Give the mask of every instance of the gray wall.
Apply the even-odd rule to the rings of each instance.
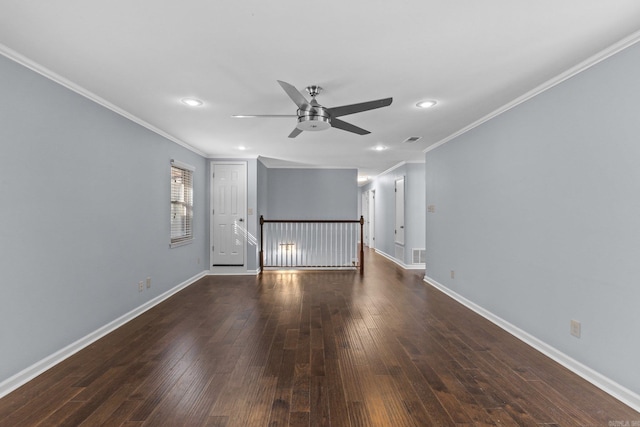
[[[419,163],[409,163],[400,166],[375,178],[373,182],[361,187],[358,191],[360,195],[369,190],[375,190],[375,247],[377,251],[381,252],[407,266],[412,263],[412,249],[425,248],[425,164]],[[400,251],[396,251],[395,234],[395,180],[405,178],[405,244],[400,247]]]
[[[267,172],[267,195],[266,207],[268,214],[264,219],[357,219],[358,207],[357,169],[309,169],[269,168]]]
[[[267,208],[268,198],[267,190],[268,192],[268,170],[266,166],[258,158],[257,165],[257,214],[258,220],[261,214],[268,219],[269,215]]]
[[[425,213],[426,207],[425,184],[425,164],[406,164],[405,193],[405,226],[406,230],[405,237],[405,264],[412,264],[412,249],[425,248],[425,235],[426,231]]]
[[[571,357],[635,392],[640,394],[640,370],[637,363],[640,350],[640,214],[640,117],[638,103],[640,88],[640,46],[635,45],[427,154],[426,159],[427,205],[435,204],[436,212],[427,214],[427,275],[454,291]],[[579,340],[569,334],[570,319],[582,321],[582,336]],[[455,270],[455,280],[450,277],[450,270]]]
[[[4,380],[206,269],[208,257],[208,233],[206,226],[208,207],[205,159],[5,58],[0,56],[0,157],[2,161],[0,172],[0,273],[0,383]],[[169,163],[172,158],[196,166],[195,183],[194,244],[169,249]],[[152,287],[139,293],[137,282],[152,277]]]

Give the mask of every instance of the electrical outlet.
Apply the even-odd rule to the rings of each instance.
[[[575,320],[571,320],[570,325],[570,333],[575,337],[580,338],[581,334],[581,324],[579,321]]]
[[[146,279],[146,287],[149,288],[151,287],[151,279],[152,278],[148,277]]]
[[[456,271],[452,270],[451,269],[450,274],[451,279],[455,279],[455,272]]]
[[[144,284],[143,281],[140,281],[138,284],[139,293],[140,292],[142,292],[144,288]]]
[[[435,209],[436,209],[435,205],[428,205],[427,209],[429,213],[435,213]]]

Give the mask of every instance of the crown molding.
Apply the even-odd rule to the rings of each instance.
[[[229,156],[212,154],[208,154],[206,157],[207,160],[255,160],[259,159],[259,155],[251,155]]]
[[[374,179],[376,179],[389,173],[396,169],[401,167],[407,164],[409,162],[403,161],[398,163],[384,171],[374,177]]]
[[[526,93],[467,126],[424,149],[422,153],[427,153],[446,143],[451,141],[475,128],[538,95],[569,79],[574,76],[594,66],[640,41],[640,30],[628,36],[618,42],[570,68],[566,71],[540,85]]]
[[[205,153],[145,121],[99,96],[76,84],[69,80],[0,43],[0,54],[17,63],[66,88],[82,96],[151,131],[166,139],[171,141],[203,157],[208,157]]]

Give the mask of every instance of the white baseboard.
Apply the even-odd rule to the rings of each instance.
[[[214,276],[221,275],[225,276],[236,275],[252,275],[254,276],[259,274],[260,270],[259,268],[255,270],[246,270],[246,267],[242,266],[212,266],[210,271],[206,274]]]
[[[562,352],[526,332],[453,291],[426,275],[423,280],[428,284],[439,290],[509,333],[591,383],[602,390],[635,410],[640,412],[640,395],[628,389],[589,367],[581,363]]]
[[[181,283],[173,288],[154,298],[78,340],[30,366],[18,373],[0,383],[0,398],[6,395],[84,348],[118,328],[152,308],[181,290],[194,283],[201,278],[207,275],[208,271],[204,271]]]
[[[426,266],[425,264],[405,264],[396,258],[384,252],[377,249],[375,249],[375,252],[393,262],[404,269],[411,270],[425,270]],[[366,263],[365,265],[365,271],[366,269]]]

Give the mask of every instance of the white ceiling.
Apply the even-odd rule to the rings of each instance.
[[[401,162],[423,161],[425,148],[451,137],[579,68],[637,40],[640,27],[640,2],[636,0],[402,0],[395,2],[375,0],[326,1],[317,3],[289,0],[182,0],[112,0],[99,2],[83,0],[34,1],[0,0],[0,52],[78,91],[197,152],[210,157],[265,157],[268,166],[357,167],[360,175],[374,176]],[[325,88],[317,99],[326,108],[393,96],[392,106],[341,118],[372,132],[364,137],[335,129],[318,132],[304,132],[293,140],[287,137],[296,125],[295,118],[236,119],[233,114],[294,114],[297,108],[276,81],[287,81],[301,90],[315,83]],[[204,100],[202,108],[188,108],[179,101],[186,96]],[[437,107],[419,111],[414,104],[423,99],[438,99]],[[410,136],[422,136],[416,144],[402,143]],[[389,148],[381,153],[371,149],[378,143]]]

